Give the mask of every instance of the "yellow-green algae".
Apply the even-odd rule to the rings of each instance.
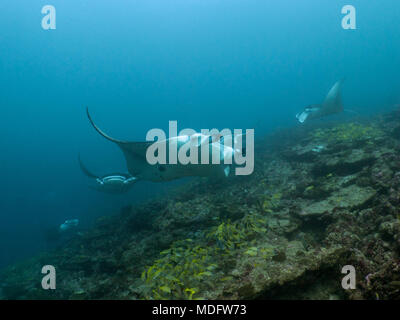
[[[318,128],[311,132],[311,136],[316,142],[325,143],[338,143],[351,142],[361,140],[369,140],[380,137],[382,136],[383,132],[378,128],[374,125],[365,125],[353,122],[338,125],[332,128]]]

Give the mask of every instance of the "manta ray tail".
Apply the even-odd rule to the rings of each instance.
[[[98,179],[97,178],[99,177],[97,176],[92,173],[86,168],[81,160],[80,154],[79,153],[78,158],[79,164],[81,169],[84,174],[90,178]]]

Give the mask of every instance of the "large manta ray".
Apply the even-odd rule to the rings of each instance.
[[[344,80],[339,80],[341,81],[336,82],[332,88],[331,88],[322,104],[307,106],[304,111],[297,114],[296,117],[299,121],[299,122],[303,123],[307,120],[311,119],[315,119],[334,114],[339,113],[343,111],[343,107],[341,97],[341,86]]]
[[[126,193],[130,188],[137,180],[136,178],[128,174],[124,173],[114,173],[102,176],[98,176],[89,171],[83,163],[80,156],[78,156],[79,165],[83,173],[88,177],[94,179],[95,183],[94,187],[90,187],[98,191],[114,194],[119,194]]]
[[[224,164],[224,159],[232,155],[232,164],[233,162],[234,154],[239,151],[223,144],[219,141],[214,141],[213,137],[197,133],[191,136],[187,135],[182,135],[164,140],[153,142],[136,142],[122,141],[111,137],[102,131],[94,122],[91,117],[87,108],[86,110],[88,118],[92,125],[98,133],[108,140],[117,144],[122,151],[125,157],[128,170],[131,175],[138,180],[144,180],[156,182],[168,181],[190,176],[205,177],[225,177],[229,175],[231,168],[231,164]],[[176,148],[177,154],[184,145],[186,149],[190,146],[198,148],[198,154],[200,154],[200,149],[203,144],[208,144],[209,150],[209,164],[181,164],[178,160],[177,164],[149,164],[146,158],[146,154],[147,148],[154,144],[160,144],[166,143],[167,156],[167,160],[169,147]],[[212,152],[217,152],[220,160],[220,164],[212,164]],[[195,135],[196,139],[192,139]]]

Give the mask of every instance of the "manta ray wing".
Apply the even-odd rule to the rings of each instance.
[[[328,115],[342,112],[343,110],[343,106],[341,96],[341,88],[343,81],[344,80],[339,80],[341,81],[336,82],[332,88],[331,88],[326,97],[324,101],[322,106],[321,115]]]
[[[90,122],[97,132],[102,136],[108,140],[113,142],[119,146],[123,153],[125,157],[127,166],[129,173],[135,176],[140,176],[141,173],[148,168],[148,164],[146,160],[146,149],[154,142],[131,142],[119,140],[112,137],[108,135],[99,128],[93,121],[87,108],[86,110],[88,118]]]
[[[341,96],[341,87],[344,79],[336,82],[333,86],[329,91],[324,101],[321,105],[314,105],[307,107],[301,112],[296,115],[296,117],[300,123],[304,123],[306,120],[313,119],[317,119],[326,116],[339,113],[343,111],[343,106]]]
[[[154,142],[129,142],[131,143],[118,144],[123,153],[125,157],[128,170],[131,175],[138,177],[140,177],[144,171],[149,169],[149,165],[146,159],[146,149]]]
[[[81,169],[84,174],[90,178],[97,179],[98,177],[98,176],[89,171],[83,163],[81,159],[80,155],[79,153],[78,158],[79,164]]]

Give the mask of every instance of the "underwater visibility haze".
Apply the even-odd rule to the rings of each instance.
[[[0,159],[2,176],[0,186],[0,299],[399,299],[400,207],[400,2],[393,0],[351,1],[309,0],[298,1],[220,0],[77,1],[5,0],[0,3]],[[156,127],[168,133],[170,121],[177,121],[178,132],[183,129],[254,129],[254,170],[248,175],[236,176],[232,166],[217,167],[148,164],[146,134]],[[53,265],[57,271],[57,290],[44,290],[41,285],[43,265]],[[343,265],[352,265],[357,271],[356,289],[348,291],[341,286]],[[354,28],[344,28],[343,20],[350,11],[341,12],[349,4],[354,10]],[[250,154],[250,148],[232,149],[220,156]],[[212,145],[225,151],[226,136]],[[207,144],[201,135],[195,146]],[[178,148],[187,140],[178,140]]]

